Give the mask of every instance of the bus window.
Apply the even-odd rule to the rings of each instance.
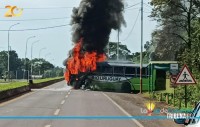
[[[123,76],[124,74],[124,67],[114,67],[114,76]]]
[[[136,77],[140,77],[140,68],[138,68],[140,67],[136,68]]]
[[[136,72],[135,68],[133,67],[126,67],[125,71],[125,75],[128,76],[135,76]]]
[[[142,76],[144,77],[145,76],[146,78],[146,68],[142,68]]]
[[[147,72],[146,69],[148,68],[142,68],[142,77],[146,77],[147,76]],[[140,77],[140,68],[137,68],[136,71],[136,76],[139,77]]]
[[[113,70],[111,66],[102,66],[102,73],[105,74],[112,74],[113,72]]]
[[[101,66],[97,66],[96,72],[98,73],[101,72]]]

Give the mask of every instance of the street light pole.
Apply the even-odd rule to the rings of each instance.
[[[47,53],[45,56],[45,59],[46,61],[46,57],[50,55],[51,55],[51,53]]]
[[[41,52],[46,49],[45,47],[41,49],[40,48],[39,55],[39,61],[41,61],[40,56],[41,56]],[[40,76],[41,67],[40,65],[39,74]],[[41,64],[41,63],[40,62],[40,64]]]
[[[25,72],[27,69],[27,81],[28,83],[29,75],[28,73],[29,73],[27,64],[26,60],[27,52],[27,47],[29,40],[36,37],[37,36],[32,36],[28,38],[27,37],[26,43],[25,56]]]
[[[10,38],[9,40],[10,36],[9,38],[10,34],[11,33],[9,33],[12,27],[15,27],[13,26],[17,25],[21,23],[17,23],[12,25],[11,25],[8,30],[8,63],[7,67],[8,71],[8,81],[10,78],[10,53],[9,55],[10,47]]]
[[[41,49],[40,49],[39,54],[39,58],[40,60],[41,52],[46,49],[45,47]]]
[[[40,41],[38,40],[34,42],[33,42],[31,46],[31,78],[32,80],[32,75],[33,67],[32,63],[33,65],[32,61],[32,57],[33,49],[33,45],[38,42]]]

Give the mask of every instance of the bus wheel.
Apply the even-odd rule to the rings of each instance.
[[[127,82],[125,83],[123,83],[121,87],[121,92],[127,93],[131,93],[131,85]]]

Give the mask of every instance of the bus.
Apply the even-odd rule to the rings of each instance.
[[[89,84],[89,88],[95,90],[111,91],[120,92],[132,92],[132,91],[136,92],[140,90],[140,65],[138,64],[136,64],[131,61],[107,61],[105,62],[97,63],[97,70],[89,75],[88,78],[90,82]],[[147,89],[149,84],[149,76],[148,64],[143,64],[142,72],[143,86],[144,89]]]
[[[106,62],[101,62],[97,63],[97,68],[95,72],[80,73],[77,75],[72,75],[71,78],[70,83],[74,88],[78,89],[82,86],[87,89],[103,91],[122,92],[131,93],[129,92],[138,93],[140,90],[140,64],[137,64],[131,61],[104,61]],[[146,91],[151,92],[156,91],[160,91],[164,90],[169,89],[174,86],[171,86],[170,78],[169,73],[173,72],[175,71],[178,75],[179,70],[171,70],[170,67],[172,65],[178,65],[177,61],[152,61],[147,64],[143,64],[142,71],[142,91]]]

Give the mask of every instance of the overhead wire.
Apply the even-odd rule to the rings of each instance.
[[[61,17],[59,18],[53,18],[39,19],[29,19],[15,20],[0,20],[1,21],[40,21],[45,20],[43,21],[50,20],[54,20],[67,19],[72,17]]]
[[[71,24],[62,24],[64,25],[51,26],[47,27],[35,28],[26,29],[14,30],[0,30],[1,31],[30,31],[39,30],[50,29],[54,28],[65,27]]]
[[[138,19],[139,15],[141,11],[140,9],[138,12],[138,14],[132,27],[130,32],[128,34],[126,38],[121,41],[123,41],[127,40],[130,36],[133,30],[134,29]]]
[[[75,8],[73,7],[43,7],[39,8],[22,8],[25,9],[62,9]],[[0,8],[2,10],[7,8]]]
[[[39,19],[28,19],[14,20],[0,20],[1,21],[7,21],[5,22],[12,21],[41,21],[54,20],[67,19],[72,17],[61,17],[59,18],[53,18]],[[48,8],[22,8],[25,9],[54,9],[69,8],[74,8],[72,7],[50,7]],[[131,8],[138,5],[141,3],[138,3],[131,5],[125,8],[124,10],[129,10],[130,8],[133,9]],[[6,9],[4,8],[0,8],[1,9]]]
[[[26,29],[14,30],[8,30],[11,31],[26,31],[41,30],[50,29],[54,28],[65,27],[69,25],[74,25],[72,24],[62,24],[64,25],[51,26],[47,27],[35,28]],[[69,17],[63,17],[61,18],[54,18],[40,19],[31,19],[17,20],[0,20],[1,21],[28,21],[43,20],[49,20],[62,19],[71,18]],[[126,9],[127,9],[131,8],[140,4],[141,3],[138,3],[134,4],[125,8]],[[1,31],[9,31],[7,30],[0,30]],[[138,15],[137,18],[135,19],[138,19]],[[41,7],[40,9],[42,9]],[[92,20],[94,20],[93,18]]]

